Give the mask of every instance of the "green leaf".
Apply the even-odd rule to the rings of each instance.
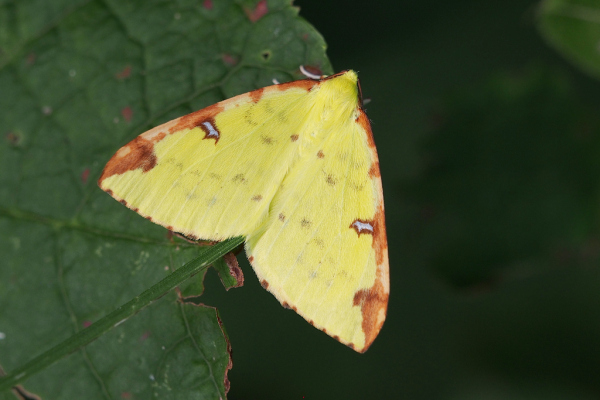
[[[0,314],[0,363],[6,374],[73,335],[148,288],[203,251],[198,246],[169,236],[166,231],[127,209],[98,189],[95,182],[108,159],[119,147],[148,128],[245,91],[268,85],[275,79],[286,81],[301,77],[298,67],[306,64],[331,74],[322,37],[286,1],[127,1],[6,1],[0,2]],[[214,309],[179,303],[176,293],[170,293],[93,343],[22,383],[25,389],[44,398],[212,398],[225,397],[229,358],[227,341]],[[223,264],[218,264],[226,288],[237,285]],[[200,274],[190,284],[202,284]],[[14,398],[6,390],[0,398]]]
[[[538,26],[542,34],[549,44],[562,54],[566,58],[583,70],[596,78],[600,78],[600,3],[595,0],[546,0],[541,3],[538,13]]]

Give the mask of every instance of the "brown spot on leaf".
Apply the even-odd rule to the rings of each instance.
[[[100,186],[102,181],[107,178],[116,174],[122,174],[131,170],[140,169],[144,172],[151,170],[157,163],[156,157],[153,150],[155,141],[151,141],[139,136],[117,151],[109,161],[105,167],[99,180]]]
[[[132,120],[133,114],[133,110],[128,105],[121,110],[121,114],[126,121],[126,122],[130,122]]]
[[[269,283],[265,280],[264,279],[260,282],[261,284],[261,286],[265,289],[267,289],[269,285]]]
[[[262,200],[262,195],[256,195],[252,197],[253,202],[254,201],[258,201]]]
[[[317,157],[320,159],[324,158],[324,154],[322,150],[319,150],[317,154]]]
[[[83,184],[87,183],[88,177],[89,179],[90,170],[91,169],[87,168],[82,172],[81,177],[81,179],[83,183]]]
[[[35,53],[31,52],[33,53],[29,53],[26,59],[27,66],[28,65],[33,65],[35,62],[37,57]]]
[[[292,142],[294,142],[298,140],[299,136],[300,135],[295,134],[290,136]]]
[[[229,269],[230,275],[236,279],[236,285],[232,286],[225,289],[228,290],[233,287],[233,288],[243,286],[244,282],[244,277],[243,272],[239,265],[237,258],[233,252],[231,252],[226,254],[223,258]]]
[[[261,18],[268,13],[268,8],[267,1],[265,0],[260,0],[256,5],[254,9],[252,10],[246,7],[244,9],[245,13],[249,20],[254,23],[256,22]]]
[[[8,143],[14,146],[15,146],[19,145],[20,141],[20,139],[18,135],[13,132],[8,132],[5,137]]]
[[[121,80],[128,78],[131,74],[131,71],[132,69],[130,65],[128,65],[124,67],[124,69],[119,72],[115,74],[116,79]]]
[[[238,58],[232,55],[225,53],[222,56],[222,58],[223,62],[230,66],[235,66],[238,62]]]
[[[254,103],[256,103],[262,98],[264,90],[264,88],[260,88],[249,93],[249,95]]]

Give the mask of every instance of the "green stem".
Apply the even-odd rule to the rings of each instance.
[[[0,392],[8,389],[25,380],[34,374],[56,362],[64,357],[88,344],[116,326],[128,319],[159,298],[182,283],[186,279],[204,269],[217,260],[243,243],[244,237],[238,237],[221,242],[209,247],[200,256],[181,267],[139,295],[88,327],[82,330],[56,346],[16,369],[6,376],[0,378]]]

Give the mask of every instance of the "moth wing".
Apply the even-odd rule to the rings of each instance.
[[[316,81],[305,80],[264,88],[235,97],[161,125],[142,134],[119,150],[108,162],[99,180],[100,187],[127,206],[152,221],[189,237],[220,241],[228,237],[251,234],[265,217],[270,203],[297,152],[299,130],[308,105],[305,98]]]
[[[389,290],[387,243],[383,210],[383,199],[378,160],[368,119],[361,109],[357,119],[349,119],[346,124],[333,127],[334,131],[323,133],[328,139],[291,169],[274,198],[269,217],[261,230],[247,239],[247,251],[250,260],[262,284],[276,296],[283,305],[295,310],[313,325],[336,339],[363,353],[376,337],[385,319]]]

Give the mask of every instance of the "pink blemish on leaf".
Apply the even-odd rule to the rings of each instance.
[[[127,65],[124,69],[119,72],[115,74],[115,77],[120,80],[130,77],[132,68],[131,67],[130,65]]]
[[[121,394],[121,398],[124,399],[132,399],[132,394],[129,392],[122,392]]]
[[[249,10],[251,9],[245,8],[244,10],[249,20],[254,23],[258,21],[261,18],[268,13],[268,8],[266,0],[260,0],[257,4],[254,10]]]
[[[302,40],[307,41],[309,38],[309,34],[307,33],[305,33],[301,36]]]
[[[212,10],[213,6],[213,4],[212,0],[204,0],[203,5],[203,7],[207,10]]]
[[[121,110],[121,113],[124,119],[128,122],[130,122],[132,118],[133,114],[131,107],[127,106]]]
[[[81,177],[81,179],[84,184],[87,183],[88,177],[89,179],[90,170],[91,169],[87,168],[82,172]]]
[[[92,325],[92,322],[88,320],[82,322],[82,326],[85,328],[90,327],[88,326]]]
[[[236,65],[238,61],[237,58],[229,54],[223,54],[222,57],[223,61],[227,64],[231,66],[235,66]]]
[[[140,342],[142,342],[146,340],[150,337],[151,333],[150,331],[145,331],[147,332],[144,332],[142,336],[139,339]]]

